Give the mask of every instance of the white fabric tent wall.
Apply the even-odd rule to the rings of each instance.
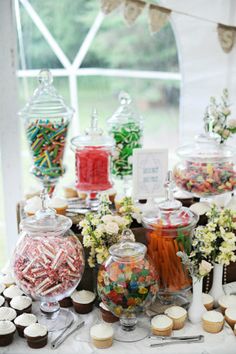
[[[232,118],[236,118],[236,44],[229,54],[224,53],[219,43],[216,24],[183,15],[173,13],[171,14],[173,28],[175,33],[179,51],[180,66],[182,77],[182,87],[180,107],[180,121],[179,125],[180,133],[180,143],[190,142],[194,135],[202,129],[203,125],[202,121],[205,108],[209,102],[210,96],[219,96],[226,86],[229,90],[232,113]],[[161,5],[180,11],[198,16],[229,25],[236,25],[236,0],[162,0]]]

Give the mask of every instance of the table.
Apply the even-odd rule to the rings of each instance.
[[[25,339],[19,337],[16,332],[14,340],[10,346],[0,348],[0,354],[28,354],[32,353],[45,354],[51,353],[60,354],[99,354],[103,353],[114,354],[150,354],[154,353],[163,354],[236,354],[236,337],[231,329],[228,325],[225,325],[224,330],[217,334],[211,334],[204,332],[200,325],[192,325],[191,323],[187,322],[184,328],[177,331],[173,331],[173,334],[178,335],[197,335],[202,334],[206,337],[204,343],[196,343],[171,345],[161,348],[150,348],[149,344],[156,341],[147,338],[141,341],[133,343],[127,343],[114,341],[113,346],[107,349],[96,349],[90,344],[89,335],[89,330],[91,326],[102,321],[99,309],[95,309],[90,314],[82,315],[76,314],[79,320],[85,320],[85,326],[74,333],[58,348],[53,351],[50,347],[50,340],[58,334],[49,334],[49,342],[47,346],[41,349],[32,349],[28,347]],[[39,306],[35,302],[33,305],[33,313],[36,306]]]

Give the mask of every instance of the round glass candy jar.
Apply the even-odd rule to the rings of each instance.
[[[73,110],[69,107],[67,107],[62,97],[57,92],[53,84],[52,76],[49,70],[43,68],[38,75],[39,85],[30,100],[18,114],[25,119],[24,120],[26,133],[33,159],[33,166],[31,171],[43,184],[50,194],[53,192],[56,183],[60,176],[64,175],[65,169],[63,165],[63,157],[69,124],[73,114]]]
[[[114,144],[113,140],[108,136],[104,135],[102,130],[98,128],[98,120],[96,111],[94,111],[92,115],[90,128],[86,130],[84,135],[80,135],[72,139],[71,142],[72,148],[75,152],[76,178],[76,188],[80,191],[90,194],[92,200],[95,197],[97,192],[105,191],[113,187],[110,176],[110,160]]]
[[[120,318],[120,322],[122,330],[129,331],[135,330],[137,321],[136,314],[143,311],[146,308],[155,300],[158,289],[158,278],[153,263],[146,256],[146,246],[140,243],[134,242],[134,236],[130,230],[125,230],[123,234],[122,241],[110,247],[109,251],[110,255],[106,262],[100,267],[98,275],[98,292],[102,300],[113,314]]]
[[[177,149],[177,155],[183,160],[177,164],[174,169],[174,178],[177,186],[182,189],[192,193],[198,197],[207,197],[221,194],[226,192],[230,192],[234,190],[236,183],[235,162],[234,164],[235,151],[225,144],[220,144],[217,139],[209,134],[197,136],[194,144],[184,146]]]
[[[183,266],[180,258],[175,254],[179,251],[184,251],[189,252],[191,249],[191,234],[199,218],[187,208],[183,207],[180,201],[174,200],[171,193],[164,202],[160,203],[157,209],[153,209],[143,215],[143,224],[146,229],[146,234],[148,254],[153,261],[160,278],[160,289],[158,293],[158,297],[162,303],[173,303],[183,305],[187,303],[187,290],[189,290],[191,286],[191,280],[187,271]]]
[[[60,310],[58,301],[68,296],[70,296],[80,281],[83,274],[85,261],[82,246],[78,238],[74,235],[70,229],[72,223],[70,219],[61,215],[56,215],[52,209],[42,209],[33,216],[27,218],[22,221],[20,225],[21,229],[21,234],[13,255],[12,265],[16,282],[24,292],[29,295],[34,299],[41,301],[41,311],[47,314],[47,317],[58,320],[57,325],[53,324],[54,331],[64,327],[69,319],[69,314],[64,314],[63,309]]]
[[[121,178],[132,175],[132,157],[134,149],[142,147],[143,127],[143,122],[140,116],[132,109],[131,102],[131,97],[126,92],[121,92],[119,96],[120,106],[117,110],[112,117],[107,120],[109,132],[115,142],[115,149],[112,158],[112,173],[113,175]]]

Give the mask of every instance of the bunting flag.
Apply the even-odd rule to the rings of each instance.
[[[172,10],[166,9],[157,5],[151,4],[149,7],[149,28],[151,33],[153,34],[159,32],[162,27],[164,27],[168,20]]]
[[[101,10],[105,15],[106,13],[106,15],[110,13],[120,6],[123,1],[124,0],[101,0]]]
[[[232,49],[234,45],[235,41],[236,33],[236,28],[234,27],[218,24],[217,30],[218,34],[219,41],[222,48],[225,53],[229,53]]]
[[[138,0],[126,0],[124,6],[124,18],[126,23],[130,26],[134,24],[136,20],[142,12],[146,4],[144,1]]]
[[[217,25],[218,38],[222,49],[225,53],[229,53],[232,49],[236,41],[236,26],[230,26],[225,24],[217,23],[216,21],[196,15],[183,12],[184,11],[173,10],[169,8],[163,7],[149,1],[143,0],[101,0],[101,9],[104,14],[108,14],[115,10],[121,5],[123,5],[123,12],[125,21],[129,26],[133,25],[142,12],[146,5],[148,6],[148,11],[149,27],[151,34],[159,32],[165,25],[169,19],[171,13],[180,14],[185,16],[194,18],[199,20],[208,22]]]

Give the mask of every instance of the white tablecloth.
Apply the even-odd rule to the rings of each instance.
[[[211,334],[204,332],[200,325],[193,325],[187,322],[183,330],[173,331],[173,335],[197,335],[202,334],[206,337],[204,343],[175,344],[160,348],[150,348],[150,343],[158,342],[147,338],[146,338],[138,342],[128,343],[114,341],[113,346],[107,349],[97,349],[90,344],[89,335],[89,331],[91,326],[102,321],[99,310],[95,309],[92,313],[85,315],[80,315],[76,314],[79,320],[85,320],[85,326],[74,333],[58,348],[54,350],[50,348],[50,340],[59,333],[49,334],[49,338],[48,345],[41,349],[32,349],[28,347],[25,339],[19,337],[16,332],[12,345],[5,347],[0,347],[0,354],[26,354],[31,353],[46,354],[50,353],[61,354],[96,354],[100,353],[117,354],[151,354],[153,353],[164,354],[236,354],[236,339],[230,327],[225,326],[223,331],[217,334]]]

